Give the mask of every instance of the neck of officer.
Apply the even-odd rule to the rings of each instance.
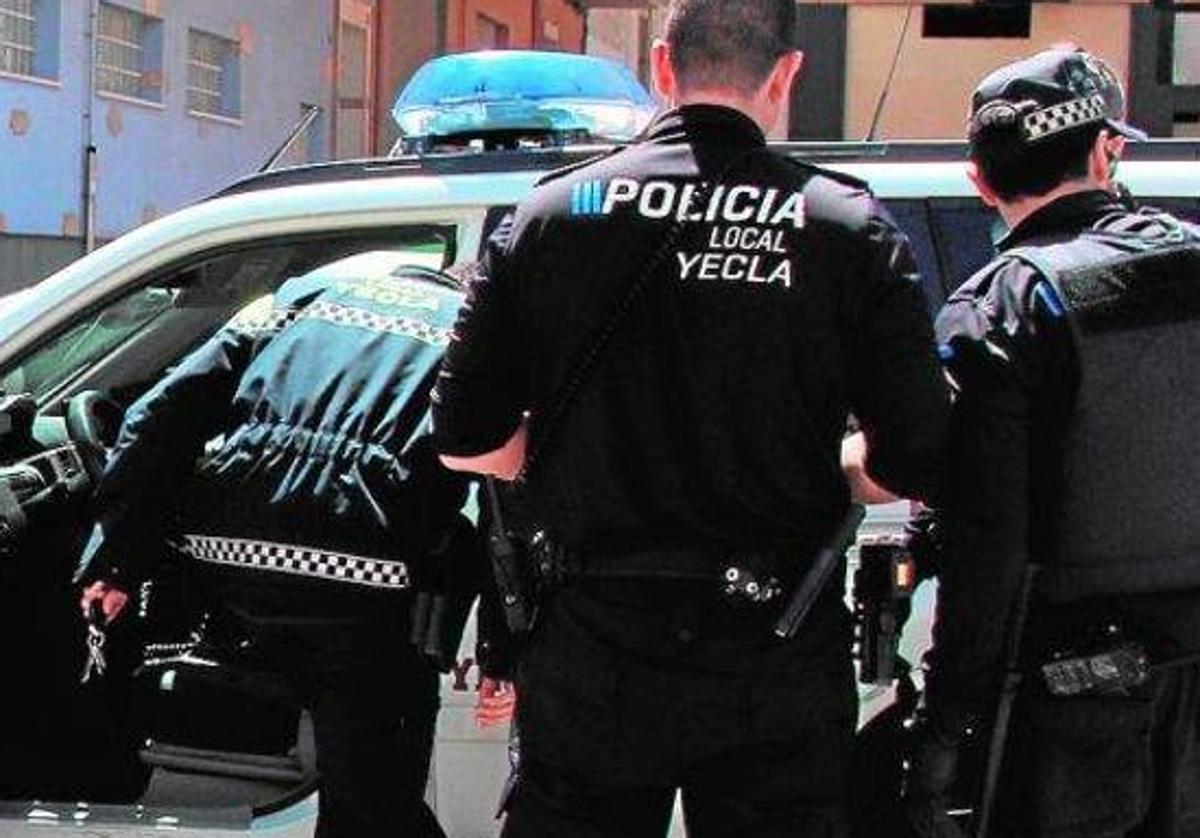
[[[681,107],[691,105],[707,105],[725,107],[739,111],[754,121],[765,134],[774,125],[775,115],[768,113],[768,107],[756,97],[748,97],[734,90],[722,88],[703,88],[701,89],[690,89],[685,93],[680,93],[673,103],[673,107]]]
[[[1088,177],[1064,182],[1044,195],[1019,198],[1013,201],[1001,201],[996,207],[1009,229],[1014,229],[1027,218],[1046,206],[1061,198],[1082,192],[1101,190],[1108,187],[1092,178]]]

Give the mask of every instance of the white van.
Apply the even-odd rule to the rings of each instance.
[[[215,672],[201,688],[182,675],[132,689],[119,677],[100,688],[77,685],[84,652],[83,631],[69,580],[90,522],[89,491],[126,406],[247,302],[299,273],[315,270],[387,273],[406,261],[443,266],[476,258],[487,233],[543,173],[598,150],[545,148],[396,157],[280,170],[240,182],[219,195],[139,228],[53,275],[0,309],[0,583],[9,732],[0,737],[0,836],[63,834],[140,835],[163,828],[192,836],[251,831],[275,838],[311,835],[316,812],[311,751],[294,708],[275,706],[268,686],[243,673]],[[989,259],[997,220],[976,199],[965,176],[961,144],[781,145],[777,150],[836,167],[869,181],[912,239],[932,311],[955,285]],[[429,797],[449,835],[474,838],[496,834],[493,810],[506,767],[505,731],[476,729],[472,714],[477,673],[466,641],[457,670],[446,676]],[[1137,196],[1187,217],[1200,219],[1200,144],[1174,141],[1134,145],[1120,175]],[[186,643],[195,618],[164,578],[150,587],[124,639],[133,657],[146,647],[168,660],[176,643]],[[913,655],[928,630],[932,592],[920,591],[906,646]],[[863,533],[889,531],[906,518],[906,504],[874,511]],[[864,691],[865,718],[887,699],[882,690]]]

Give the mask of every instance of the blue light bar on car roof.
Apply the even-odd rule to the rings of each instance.
[[[539,132],[573,134],[618,141],[634,138],[658,110],[655,101],[629,70],[616,62],[594,56],[532,51],[491,51],[449,55],[429,61],[421,67],[400,93],[392,113],[405,139],[470,135],[481,136],[494,132]]]

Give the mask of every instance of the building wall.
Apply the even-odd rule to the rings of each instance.
[[[544,49],[557,49],[573,52],[580,52],[584,51],[585,31],[585,16],[575,5],[565,0],[541,0],[538,4],[542,26],[538,33],[536,47]]]
[[[590,54],[608,58],[620,62],[642,77],[643,83],[649,80],[643,76],[647,69],[646,65],[649,13],[644,10],[614,9],[594,9],[588,13],[586,52]]]
[[[97,237],[103,240],[209,194],[234,179],[254,172],[294,127],[305,101],[323,106],[325,113],[304,139],[308,157],[321,160],[328,152],[328,111],[332,102],[333,0],[306,0],[305,4],[247,3],[231,0],[120,0],[120,5],[162,18],[162,103],[144,103],[100,93],[93,98],[93,141],[96,147]],[[83,116],[89,56],[85,36],[89,3],[78,0],[60,0],[58,79],[48,83],[0,76],[0,230],[10,235],[79,236],[81,231],[82,160],[84,144]],[[240,42],[241,117],[232,119],[188,115],[186,103],[188,32],[189,26]]]
[[[426,61],[438,55],[442,48],[441,40],[445,33],[445,20],[439,21],[440,6],[446,5],[445,0],[384,0],[379,6],[378,72],[376,96],[377,154],[387,154],[399,134],[391,115],[391,109],[399,91],[416,70]]]
[[[1165,6],[1135,8],[1133,18],[1131,77],[1131,121],[1154,136],[1200,137],[1200,12],[1176,10]],[[1171,60],[1165,60],[1164,52],[1169,52]]]
[[[560,49],[579,53],[583,49],[584,31],[584,14],[567,0],[448,0],[447,5],[447,52],[476,50],[486,46],[479,39],[478,23],[481,15],[508,28],[508,48]]]
[[[962,138],[969,96],[979,79],[995,67],[1060,42],[1076,42],[1108,61],[1123,79],[1128,79],[1131,12],[1129,4],[1079,4],[1053,3],[1033,6],[1029,38],[923,38],[921,30],[921,6],[915,6],[903,52],[881,120],[878,136],[898,138]],[[902,28],[906,7],[892,4],[855,4],[848,7],[845,137],[852,140],[865,137]]]

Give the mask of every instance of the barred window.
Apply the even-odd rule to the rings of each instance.
[[[1180,12],[1175,15],[1174,28],[1173,71],[1173,82],[1177,85],[1200,85],[1200,12]]]
[[[161,49],[158,43],[161,26],[160,21],[127,8],[101,2],[96,47],[96,84],[98,90],[156,102],[162,99],[161,68]]]
[[[238,60],[240,53],[238,42],[202,31],[191,29],[189,33],[187,108],[192,112],[230,117],[240,116],[240,81],[238,77]]]
[[[338,61],[338,108],[336,128],[336,155],[343,159],[360,157],[367,153],[370,111],[370,92],[369,87],[371,34],[368,27],[342,20]]]
[[[29,76],[35,75],[35,55],[37,43],[36,18],[34,0],[0,0],[0,72]]]

